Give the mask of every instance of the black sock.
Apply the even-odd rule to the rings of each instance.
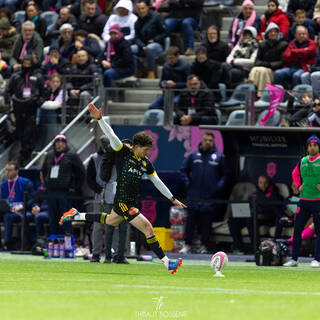
[[[165,256],[165,255],[157,239],[156,240],[156,236],[151,236],[153,237],[147,238],[147,242],[150,247],[154,253],[155,253],[160,260]]]
[[[98,222],[102,224],[105,224],[105,220],[107,215],[106,213],[95,213],[93,214],[86,214],[85,216],[85,220],[91,222]]]

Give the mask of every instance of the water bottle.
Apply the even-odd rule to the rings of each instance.
[[[60,258],[64,258],[65,256],[65,252],[64,248],[65,248],[63,239],[61,242],[60,240],[59,247],[59,254]]]
[[[48,247],[48,253],[50,258],[54,257],[53,256],[54,246],[53,242],[49,242]]]

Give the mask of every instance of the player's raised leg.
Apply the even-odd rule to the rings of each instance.
[[[182,259],[181,258],[174,260],[170,260],[164,253],[154,233],[153,227],[152,226],[150,222],[141,214],[138,214],[134,219],[130,221],[130,225],[131,224],[139,230],[146,236],[147,242],[151,249],[164,264],[171,274],[175,273],[182,263]]]
[[[81,221],[98,222],[102,224],[107,224],[112,226],[116,226],[120,224],[124,219],[117,214],[116,214],[113,209],[109,215],[105,213],[89,213],[79,212],[77,209],[73,208],[68,211],[69,212],[64,213],[60,220],[60,224],[63,224],[64,222],[71,221]]]

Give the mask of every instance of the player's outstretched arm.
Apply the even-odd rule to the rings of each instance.
[[[187,208],[187,206],[178,200],[174,198],[172,194],[168,188],[159,177],[155,171],[154,174],[147,177],[153,182],[153,183],[156,188],[166,197],[175,205],[179,207],[180,208]]]
[[[97,107],[93,104],[89,104],[88,109],[91,115],[96,119],[97,119],[100,126],[104,134],[109,138],[112,149],[116,151],[120,150],[122,146],[122,142],[120,140],[116,135],[111,127],[104,120],[102,116],[101,110],[96,108]]]

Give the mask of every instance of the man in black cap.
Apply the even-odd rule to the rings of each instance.
[[[72,206],[69,196],[81,194],[81,191],[85,175],[85,169],[78,155],[70,150],[67,144],[67,137],[61,134],[54,137],[53,150],[47,154],[40,174],[44,185],[48,192],[49,229],[50,234],[58,234],[59,230],[59,218],[65,210],[69,210]],[[63,226],[65,234],[72,234],[72,228],[71,223],[67,223]]]

